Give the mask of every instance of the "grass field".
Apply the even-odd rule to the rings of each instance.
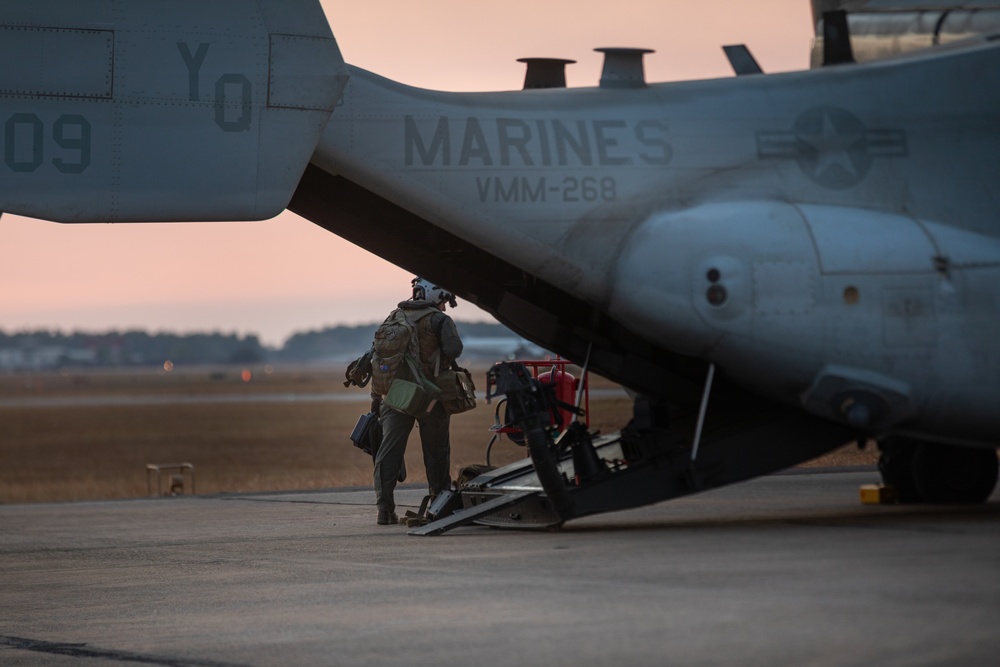
[[[360,414],[368,411],[367,390],[343,388],[342,370],[254,368],[246,382],[242,368],[67,373],[0,376],[0,502],[33,502],[140,497],[147,495],[147,464],[193,463],[198,494],[209,493],[307,489],[371,485],[372,459],[351,444],[349,436]],[[473,463],[483,463],[494,420],[494,406],[482,404],[474,410],[452,417],[452,471]],[[607,433],[617,430],[629,420],[632,403],[623,397],[591,399],[591,427]],[[810,464],[815,465],[851,465],[875,463],[873,447],[861,452],[848,446]],[[409,481],[425,481],[416,432],[406,455]],[[492,463],[501,465],[523,457],[526,451],[504,439],[493,448]],[[614,388],[613,384],[592,375],[592,388]],[[483,369],[473,372],[478,386],[484,381]]]

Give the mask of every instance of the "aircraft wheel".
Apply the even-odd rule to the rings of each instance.
[[[963,447],[924,442],[917,446],[913,456],[913,480],[917,491],[924,502],[939,504],[976,504],[985,502],[994,490],[998,477],[998,458],[995,450]]]
[[[895,488],[898,502],[907,504],[921,502],[923,499],[917,488],[914,475],[914,459],[918,443],[909,439],[894,437],[879,444],[882,451],[878,463],[878,467],[884,483]]]

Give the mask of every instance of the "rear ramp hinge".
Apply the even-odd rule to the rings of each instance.
[[[437,536],[458,527],[463,526],[517,504],[532,496],[541,495],[541,490],[529,490],[504,494],[476,506],[457,511],[448,516],[413,530],[408,531],[408,535],[425,536]]]

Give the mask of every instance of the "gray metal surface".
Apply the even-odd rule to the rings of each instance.
[[[642,393],[677,402],[677,380],[653,363],[658,353],[640,349],[644,338],[662,352],[714,363],[727,379],[758,395],[843,423],[844,396],[851,392],[879,404],[870,418],[855,424],[878,436],[894,429],[916,437],[993,448],[1000,425],[994,407],[1000,398],[1000,349],[991,333],[1000,267],[993,191],[984,186],[1000,168],[992,144],[1000,91],[977,78],[1000,64],[1000,45],[989,43],[957,51],[933,52],[896,61],[786,74],[658,84],[636,89],[586,89],[469,94],[424,92],[352,66],[343,99],[325,130],[311,163],[429,221],[431,227],[466,242],[447,257],[467,257],[478,248],[552,286],[559,295],[510,288],[517,274],[470,291],[482,306],[524,336],[578,362],[592,349],[592,368]],[[619,338],[620,330],[583,333],[588,312],[555,312],[566,295],[599,311],[637,337]],[[333,200],[315,210],[292,209],[357,243],[357,220],[338,220]],[[415,258],[412,248],[439,236],[428,233],[389,258],[418,273],[450,270]],[[392,235],[382,227],[371,249],[391,255]],[[480,270],[480,262],[453,276],[460,283]],[[327,182],[301,186],[332,198]],[[515,297],[538,307],[523,309]]]
[[[21,667],[41,665],[412,665],[416,664],[561,665],[859,665],[993,664],[1000,647],[1000,578],[996,577],[1000,538],[1000,496],[979,508],[864,507],[858,504],[858,485],[878,480],[872,471],[831,474],[779,475],[651,507],[575,521],[559,532],[516,532],[467,527],[433,540],[407,537],[405,526],[375,526],[372,491],[335,491],[0,507],[0,665]],[[400,502],[416,506],[421,490],[410,488],[399,493]]]

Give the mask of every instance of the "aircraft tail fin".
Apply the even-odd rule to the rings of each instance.
[[[193,10],[191,5],[141,1],[92,0],[85,11],[68,11],[67,0],[9,0],[0,5],[0,143],[0,211],[65,222],[264,219],[276,215],[286,207],[347,81],[347,70],[318,0],[214,0]]]

